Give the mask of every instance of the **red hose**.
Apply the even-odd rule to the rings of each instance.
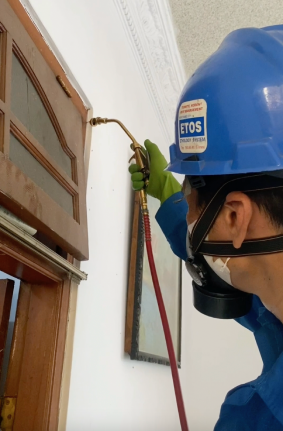
[[[144,219],[145,237],[147,251],[149,264],[158,305],[161,318],[168,351],[175,392],[177,405],[180,419],[181,427],[182,431],[189,431],[186,416],[182,394],[177,365],[171,334],[168,321],[166,312],[160,287],[159,283],[152,251],[150,222],[148,214],[144,214],[143,217]]]

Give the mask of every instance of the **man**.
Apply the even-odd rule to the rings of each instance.
[[[177,111],[175,144],[170,147],[171,162],[165,171],[167,163],[156,145],[146,140],[145,145],[151,160],[149,184],[146,192],[161,201],[161,207],[156,217],[174,252],[185,261],[188,269],[193,278],[194,304],[198,310],[213,317],[233,318],[253,332],[264,364],[261,376],[254,381],[240,386],[229,392],[221,409],[220,417],[215,427],[215,431],[283,430],[283,189],[283,26],[275,26],[262,29],[241,29],[228,35],[217,51],[205,63],[200,66],[188,82],[181,96]],[[137,165],[132,165],[130,169],[134,189],[139,190],[144,187],[144,178]],[[185,175],[182,191],[170,171]]]

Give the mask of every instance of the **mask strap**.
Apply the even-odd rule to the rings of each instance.
[[[232,242],[220,242],[222,241],[214,242],[206,241],[202,243],[198,250],[198,254],[219,257],[240,257],[272,254],[276,253],[283,252],[283,235],[279,235],[274,237],[264,238],[252,240],[247,240],[243,242],[242,246],[238,249],[234,247]]]
[[[227,265],[230,259],[230,258],[231,257],[227,258],[223,266],[220,270],[221,272],[225,272],[224,271],[227,267]],[[228,269],[229,271],[229,268]]]

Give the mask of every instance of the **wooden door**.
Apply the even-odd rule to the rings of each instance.
[[[75,289],[78,282],[77,278],[73,278],[70,268],[71,263],[65,268],[39,252],[0,227],[0,269],[21,281],[9,363],[1,413],[2,419],[0,427],[2,431],[56,431],[58,427],[59,405],[62,375],[68,319],[70,290]],[[13,286],[11,282],[0,280],[0,317],[1,351],[3,347],[7,331],[7,326]],[[78,270],[74,268],[74,274]]]
[[[0,282],[0,375],[2,378],[2,367],[7,337],[8,331],[10,313],[11,307],[14,288],[14,281],[6,279],[2,279]]]
[[[31,431],[47,429],[49,409],[45,402],[51,375],[49,371],[53,349],[53,337],[56,309],[58,305],[58,286],[44,286],[21,283],[10,358],[4,396],[4,404],[8,401],[8,407],[15,406],[14,418],[8,414],[5,418],[5,425],[1,424],[2,431],[9,429]],[[40,384],[34,385],[35,380]]]
[[[39,284],[30,284],[22,282],[20,288],[8,370],[5,386],[4,396],[2,400],[2,419],[0,427],[1,431],[43,431],[48,430],[53,431],[57,430],[59,394],[60,384],[54,382],[54,369],[60,365],[56,361],[63,362],[63,352],[56,356],[56,345],[59,328],[59,312],[62,305],[62,294],[66,294],[63,283]],[[14,282],[0,280],[0,288],[6,289],[6,304],[3,308],[1,327],[1,343],[5,337],[5,328],[7,328],[7,314],[9,322],[9,315],[6,310],[9,305]],[[55,410],[51,406],[58,406]]]

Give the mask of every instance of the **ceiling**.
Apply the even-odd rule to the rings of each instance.
[[[216,50],[226,35],[230,32],[238,28],[245,27],[261,27],[283,23],[283,4],[282,0],[169,0],[177,41],[187,77],[189,77],[200,64],[211,54]]]

